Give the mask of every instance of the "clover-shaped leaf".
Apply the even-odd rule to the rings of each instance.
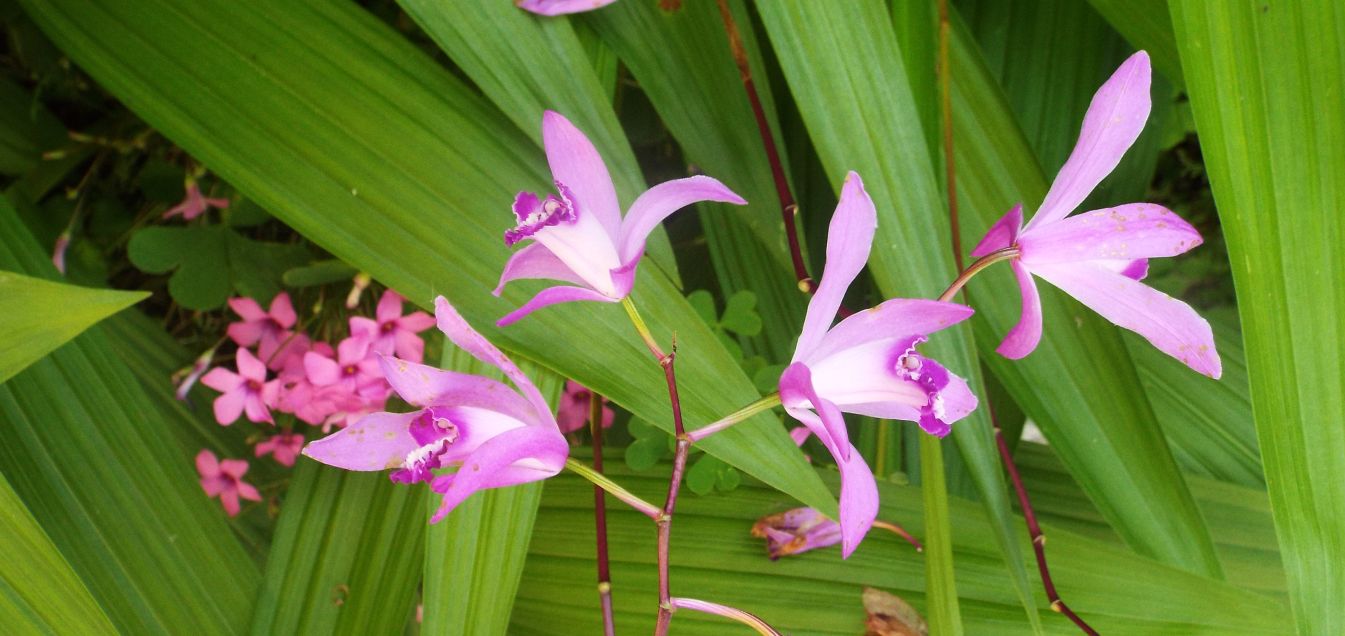
[[[159,274],[174,271],[168,282],[168,290],[173,299],[185,308],[193,310],[210,310],[222,306],[231,293],[257,298],[271,298],[280,291],[279,281],[285,270],[307,261],[309,252],[301,246],[253,241],[223,226],[158,227],[143,229],[133,235],[128,245],[128,256],[136,267],[148,273]]]

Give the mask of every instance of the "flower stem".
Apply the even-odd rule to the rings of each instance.
[[[924,548],[920,541],[898,524],[883,521],[879,520],[875,520],[872,524],[873,527],[887,530],[901,537],[913,546],[917,552],[923,552]]]
[[[739,609],[701,600],[686,598],[671,598],[671,605],[676,609],[684,609],[703,612],[729,618],[752,628],[759,634],[766,636],[781,636],[779,632],[757,616]]]
[[[583,477],[598,487],[645,515],[656,520],[661,516],[661,511],[657,506],[640,498],[587,465],[573,458],[566,459],[565,467]]]
[[[599,592],[604,628],[604,636],[615,636],[615,631],[611,590],[611,583],[605,502],[605,495],[602,488],[594,485],[594,509],[598,578],[597,586]],[[602,410],[603,398],[595,392],[590,392],[590,422],[593,445],[593,468],[595,473],[602,474],[602,445],[603,439]]]
[[[937,300],[945,302],[950,300],[979,272],[998,262],[1009,260],[1019,255],[1019,249],[1015,245],[994,251],[975,261],[958,275],[958,276],[940,296]]]
[[[636,330],[650,351],[660,362],[665,355],[657,343],[644,320],[638,310],[628,296],[622,299],[621,303]]]
[[[699,442],[709,436],[722,431],[761,412],[766,411],[781,404],[779,392],[773,392],[721,419],[711,424],[693,431],[687,434],[688,439],[693,443]]]

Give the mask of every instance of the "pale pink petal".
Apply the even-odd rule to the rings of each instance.
[[[327,386],[337,383],[341,378],[341,372],[340,367],[336,361],[313,352],[309,352],[304,355],[304,367],[310,382],[319,386]]]
[[[1095,188],[1116,166],[1143,129],[1151,108],[1150,94],[1151,68],[1147,52],[1139,51],[1126,60],[1096,93],[1086,113],[1078,141],[1070,156],[1057,175],[1049,191],[1034,217],[1029,221],[1027,228],[1039,227],[1061,219],[1077,208]]]
[[[877,515],[879,498],[874,474],[864,460],[860,452],[847,442],[844,450],[831,443],[820,432],[824,427],[817,415],[805,409],[786,407],[789,413],[819,435],[837,463],[841,478],[841,491],[839,501],[839,521],[842,537],[842,556],[847,559],[866,535]]]
[[[522,306],[498,320],[496,326],[504,327],[516,322],[534,311],[556,304],[568,302],[583,301],[618,302],[620,298],[613,298],[593,290],[579,287],[558,286],[544,289]]]
[[[370,338],[353,336],[345,339],[338,343],[337,350],[337,356],[339,364],[343,366],[357,363],[367,357],[368,352],[371,342]]]
[[[240,348],[237,352],[235,359],[240,376],[245,379],[260,382],[265,380],[267,373],[266,366],[255,356],[248,349]]]
[[[282,327],[287,329],[293,326],[297,321],[297,317],[290,298],[287,292],[281,292],[272,300],[269,311],[269,316]]]
[[[265,422],[274,422],[261,394],[248,394],[245,399],[244,404],[246,416],[250,421],[258,423]]]
[[[227,209],[231,202],[229,198],[218,198],[208,197],[203,199],[206,205],[219,209]]]
[[[196,467],[200,475],[204,478],[212,478],[220,475],[220,469],[217,457],[212,451],[202,449],[195,458]]]
[[[904,338],[892,337],[841,350],[833,354],[806,363],[811,373],[813,389],[822,397],[845,411],[852,411],[853,405],[875,402],[893,402],[917,406],[926,405],[927,397],[923,390],[898,372],[901,356],[918,336],[908,336]]]
[[[468,324],[444,296],[438,296],[435,304],[438,327],[453,343],[481,361],[497,367],[509,378],[533,406],[538,417],[543,421],[555,427],[552,411],[532,381],[521,372],[512,361]]]
[[[574,194],[578,208],[576,212],[581,219],[585,216],[593,217],[606,233],[609,241],[615,244],[621,224],[620,208],[613,183],[603,160],[589,139],[565,117],[548,109],[543,115],[542,131],[544,145],[549,165],[554,179],[563,184]],[[590,0],[585,3],[592,8],[595,3]]]
[[[227,459],[220,462],[221,472],[235,479],[241,478],[248,470],[249,466],[247,461],[238,459]]]
[[[1002,356],[1012,359],[1020,359],[1031,353],[1038,346],[1042,333],[1042,318],[1039,294],[1031,273],[1022,263],[1015,259],[1009,262],[1020,287],[1021,305],[1020,320],[1007,334],[996,350]]]
[[[1148,286],[1095,264],[1087,262],[1038,266],[1033,269],[1034,273],[1066,292],[1113,323],[1138,333],[1160,350],[1177,359],[1198,372],[1216,379],[1221,376],[1221,362],[1216,350],[1210,325],[1188,305]]]
[[[359,316],[352,316],[348,322],[349,330],[352,337],[374,340],[380,335],[380,329],[378,323],[374,320],[367,317]]]
[[[260,501],[261,497],[258,491],[253,485],[240,481],[237,485],[237,493],[241,498],[253,501]]]
[[[621,224],[621,234],[618,242],[620,259],[623,266],[632,264],[642,256],[648,235],[665,219],[676,211],[695,203],[709,201],[746,205],[746,201],[717,180],[702,175],[660,183],[641,194],[631,206]]]
[[[201,479],[201,486],[208,497],[217,497],[227,489],[231,487],[232,483],[226,477],[214,476],[212,477],[206,477]]]
[[[516,0],[516,5],[520,8],[536,14],[548,16],[555,16],[589,11],[603,7],[616,0]]]
[[[1201,244],[1203,239],[1194,227],[1164,207],[1148,203],[1133,203],[1075,215],[1047,225],[1043,225],[1023,233],[1019,242],[1022,262],[1031,269],[1041,263],[1061,263],[1103,259],[1127,262],[1137,259],[1173,256],[1183,253]]]
[[[491,292],[496,296],[500,296],[507,282],[523,279],[550,279],[582,285],[588,284],[553,253],[542,243],[535,242],[527,245],[513,254],[505,265],[496,288]]]
[[[379,323],[391,322],[396,320],[401,317],[403,309],[403,300],[401,296],[391,289],[386,289],[382,295],[376,309],[375,315]]]
[[[224,368],[216,367],[206,374],[201,380],[201,383],[219,392],[228,392],[236,389],[244,384],[245,380],[244,378]]]
[[[797,361],[806,357],[821,341],[835,319],[847,289],[866,264],[870,253],[877,224],[876,210],[857,173],[850,171],[843,185],[840,199],[829,226],[825,267],[818,287],[808,306],[804,325],[797,344],[793,360]]]
[[[220,500],[223,507],[227,514],[231,517],[235,516],[239,513],[241,508],[237,488],[231,488],[220,492]]]
[[[789,435],[794,442],[796,446],[802,446],[809,436],[811,436],[811,431],[806,427],[795,427],[789,431]]]
[[[468,456],[456,474],[437,477],[433,483],[434,490],[443,494],[442,504],[430,521],[436,522],[442,519],[471,494],[479,490],[513,485],[535,481],[555,475],[563,468],[568,454],[568,444],[553,425],[543,426],[526,426],[506,431],[485,441]]]
[[[257,343],[261,337],[265,329],[263,323],[259,322],[236,322],[228,325],[226,332],[229,337],[237,344],[241,347],[251,347]]]
[[[810,408],[818,411],[822,428],[812,430],[829,448],[834,447],[844,454],[849,452],[848,434],[842,414],[834,403],[820,397],[814,387],[811,371],[806,364],[796,362],[787,367],[780,379],[779,386],[782,403],[789,409]],[[838,456],[838,460],[846,458]]]
[[[352,471],[378,471],[401,466],[407,455],[420,447],[409,432],[409,425],[421,412],[395,413],[378,412],[365,416],[336,433],[310,443],[304,449],[303,454],[325,464]]]
[[[423,361],[424,341],[412,331],[399,329],[395,332],[394,339],[394,352],[401,358],[415,362]]]
[[[843,350],[877,340],[930,334],[965,320],[975,312],[972,308],[960,304],[922,299],[905,299],[895,298],[886,301],[872,308],[858,312],[844,319],[827,332],[814,350],[804,358],[805,362],[817,361]]]
[[[436,322],[435,318],[429,314],[423,311],[415,311],[400,318],[398,322],[398,329],[413,333],[418,333],[435,326]]]
[[[241,387],[222,394],[213,401],[213,411],[218,423],[227,426],[231,424],[240,417],[244,409],[247,393],[245,389]]]
[[[1016,205],[995,223],[972,251],[970,255],[975,258],[983,257],[997,250],[1011,246],[1017,241],[1019,233],[1022,227],[1022,203]]]
[[[268,315],[255,300],[245,297],[236,297],[228,299],[227,303],[231,309],[245,321],[253,322],[267,319]]]

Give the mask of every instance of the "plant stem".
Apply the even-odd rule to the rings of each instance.
[[[938,298],[939,301],[948,302],[979,272],[998,262],[1009,260],[1019,255],[1019,247],[1011,246],[993,252],[975,261],[958,275],[958,276]]]
[[[604,627],[604,636],[615,636],[615,632],[611,590],[611,576],[610,571],[605,502],[605,494],[602,488],[594,485],[594,511],[599,593]],[[602,443],[603,439],[602,412],[603,397],[591,390],[590,395],[590,421],[593,443],[593,468],[596,473],[602,474]]]
[[[657,343],[644,320],[629,297],[622,299],[621,303],[633,325],[651,353],[659,362],[660,366],[664,366],[662,360],[665,355]]]
[[[798,208],[786,178],[776,144],[753,80],[749,62],[742,41],[740,33],[727,0],[717,0],[722,20],[725,26],[731,51],[752,109],[768,160],[779,200],[793,267],[799,289],[806,293],[815,292],[816,285],[808,272],[802,255],[796,220]]]
[[[578,474],[608,493],[650,518],[657,520],[661,514],[661,510],[653,504],[644,500],[630,492],[623,487],[576,459],[568,458],[565,464],[566,468]]]
[[[722,431],[761,412],[771,409],[780,404],[780,396],[778,392],[773,392],[721,419],[711,424],[693,431],[687,434],[688,439],[693,443],[699,442],[709,436]]]
[[[875,520],[872,524],[873,527],[887,530],[901,537],[913,546],[917,552],[923,552],[924,548],[920,541],[898,524],[883,521],[879,520]]]
[[[731,619],[748,626],[764,636],[781,636],[779,632],[757,616],[739,609],[701,600],[686,598],[672,598],[671,603],[675,609],[684,609],[703,612],[720,616]]]

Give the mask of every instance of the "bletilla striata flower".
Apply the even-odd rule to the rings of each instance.
[[[584,12],[600,8],[610,4],[616,0],[516,0],[516,5],[520,8],[539,15],[554,16]]]
[[[925,341],[928,334],[967,319],[973,312],[966,306],[930,300],[893,299],[853,315],[830,327],[846,291],[867,262],[876,227],[876,211],[857,173],[849,173],[829,229],[824,273],[809,306],[793,359],[780,378],[780,397],[785,410],[818,437],[835,459],[842,476],[839,522],[842,530],[843,555],[848,557],[871,526],[879,505],[873,473],[849,441],[842,412],[918,422],[925,431],[941,437],[949,432],[952,424],[976,408],[977,401],[963,379],[947,372],[940,364],[918,353],[915,346]]]
[[[806,507],[793,509],[761,518],[752,526],[751,533],[754,537],[766,539],[768,555],[771,560],[776,560],[783,556],[789,556],[841,543],[841,526],[815,509]]]
[[[608,170],[591,142],[567,118],[548,110],[543,117],[543,141],[557,192],[541,197],[529,192],[519,192],[513,205],[517,226],[505,232],[505,243],[512,245],[529,238],[533,241],[513,255],[506,265],[494,293],[498,296],[507,282],[519,279],[553,279],[575,285],[546,288],[524,305],[498,321],[499,327],[512,323],[538,309],[557,303],[576,301],[618,302],[629,294],[649,234],[668,216],[687,205],[708,200],[743,205],[747,202],[713,178],[697,176],[665,182],[647,190],[636,199],[623,219]]]
[[[309,444],[303,453],[317,461],[348,470],[369,471],[392,469],[391,480],[403,483],[429,482],[434,491],[443,495],[443,502],[431,521],[438,522],[474,491],[545,479],[558,473],[563,467],[569,450],[548,405],[531,381],[504,355],[468,325],[445,298],[439,297],[435,303],[438,326],[452,342],[483,362],[496,366],[517,386],[517,391],[498,381],[479,376],[447,371],[384,356],[380,360],[388,382],[403,399],[420,410],[409,413],[374,412],[335,434]],[[456,473],[438,473],[434,470],[458,466]]]
[[[1133,203],[1069,216],[1113,169],[1138,136],[1150,112],[1150,60],[1142,50],[1125,61],[1095,95],[1086,114],[1078,142],[1031,221],[1024,227],[1021,204],[1016,206],[990,229],[971,254],[978,257],[1015,245],[1020,254],[1010,261],[1022,294],[1021,321],[1011,329],[996,351],[1009,358],[1020,359],[1035,350],[1042,333],[1041,306],[1033,275],[1046,280],[1117,325],[1136,332],[1158,348],[1202,374],[1218,379],[1222,371],[1209,324],[1186,304],[1139,282],[1147,273],[1147,258],[1175,256],[1202,244],[1198,231],[1171,211],[1151,203]]]

